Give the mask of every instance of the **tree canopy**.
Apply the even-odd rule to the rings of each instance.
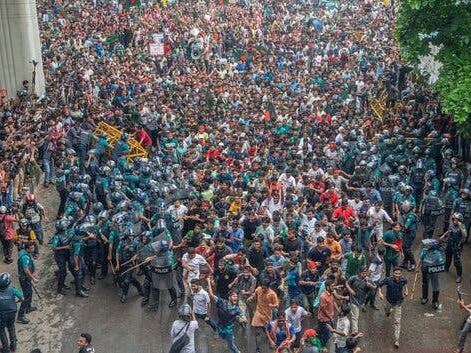
[[[402,0],[396,26],[396,35],[401,47],[401,54],[406,61],[414,66],[439,95],[443,110],[448,113],[452,114],[461,131],[467,134],[471,134],[471,0]]]

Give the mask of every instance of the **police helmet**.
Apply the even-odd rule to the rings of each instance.
[[[6,272],[2,272],[1,274],[0,272],[0,289],[4,289],[8,287],[11,283],[11,276],[10,274]]]
[[[128,210],[130,205],[128,201],[126,200],[124,200],[120,202],[117,207],[120,212],[123,212]]]
[[[404,165],[400,165],[398,168],[399,171],[406,171],[407,169],[408,168]]]
[[[167,240],[161,240],[159,245],[161,253],[162,252],[167,252],[169,249],[169,244]]]
[[[468,188],[464,188],[460,190],[460,194],[464,194],[468,196],[469,197],[471,197],[471,192]]]
[[[80,181],[81,183],[86,184],[90,183],[91,179],[91,176],[89,174],[85,174],[80,177]],[[87,186],[88,188],[88,185]]]
[[[402,203],[401,206],[402,210],[405,212],[409,211],[410,210],[412,206],[410,202],[406,201]]]
[[[361,160],[359,163],[359,166],[366,166],[367,164],[365,160]]]
[[[59,231],[63,231],[67,229],[70,225],[70,221],[68,219],[64,218],[63,218],[59,220],[55,223],[56,230]]]
[[[7,207],[5,206],[0,206],[0,214],[5,214],[7,211]]]
[[[117,203],[121,201],[123,199],[123,195],[119,192],[113,192],[111,195],[111,200],[113,203]]]
[[[80,192],[74,191],[69,194],[69,198],[74,201],[76,201],[80,200],[80,199],[82,195]]]
[[[89,223],[93,225],[97,224],[96,223],[96,217],[93,215],[90,214],[85,217],[85,222]]]
[[[106,162],[106,166],[110,168],[112,171],[115,167],[115,162],[113,160],[109,160]]]
[[[100,214],[104,209],[104,207],[102,203],[98,201],[94,203],[92,208],[94,213],[96,214]]]
[[[21,220],[20,218],[19,225],[22,226],[28,226],[29,223],[27,219],[26,218],[22,218]]]
[[[454,214],[453,212],[452,219],[455,219],[461,222],[463,222],[464,218],[462,214],[458,212],[455,212]]]

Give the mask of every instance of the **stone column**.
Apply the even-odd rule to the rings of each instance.
[[[18,89],[20,89],[24,80],[28,80],[31,88],[33,68],[32,60],[38,62],[36,68],[35,89],[35,93],[39,96],[43,94],[45,90],[45,84],[41,53],[41,47],[36,7],[36,0],[0,0],[0,95],[2,89],[7,89],[7,97],[11,97],[15,96]]]

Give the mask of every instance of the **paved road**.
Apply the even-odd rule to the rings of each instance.
[[[97,353],[167,353],[169,346],[169,328],[176,315],[176,309],[171,310],[166,307],[168,295],[164,293],[164,300],[158,313],[148,313],[140,307],[140,298],[131,286],[128,304],[121,304],[110,278],[98,282],[91,292],[90,298],[86,299],[77,298],[71,294],[67,296],[55,295],[54,265],[50,250],[44,247],[38,263],[41,282],[38,287],[44,298],[41,303],[34,297],[35,304],[41,309],[29,315],[32,323],[26,326],[17,325],[19,340],[19,353],[29,353],[31,349],[39,347],[45,352],[55,352],[68,353],[76,352],[75,341],[78,334],[86,331],[92,333]],[[456,286],[454,280],[455,273],[453,268],[449,274],[443,274],[444,281],[441,296],[443,307],[441,313],[433,310],[430,304],[422,306],[417,299],[405,302],[402,314],[402,331],[400,352],[415,353],[433,353],[452,352],[458,333],[458,328],[465,315],[456,305]],[[366,333],[362,343],[363,351],[369,353],[380,353],[397,352],[392,346],[393,341],[392,318],[384,318],[384,312],[368,310],[360,315],[360,330]],[[215,352],[224,353],[228,352],[227,347],[204,323],[200,323],[200,329],[197,339],[197,348],[199,353]],[[253,353],[255,345],[250,329],[237,328],[236,339],[242,353]],[[55,215],[55,207],[58,201],[54,190],[39,188],[39,201],[45,205],[51,216]],[[465,276],[469,276],[471,265],[471,245],[467,245],[463,253]],[[16,267],[2,264],[0,270],[16,272]],[[466,293],[471,293],[467,278],[463,287]],[[50,235],[53,230],[52,224],[47,224],[46,233]],[[416,298],[420,297],[420,281],[416,291]],[[408,275],[411,284],[413,280],[413,275]],[[467,301],[471,301],[471,296],[466,296]],[[468,348],[471,353],[471,343]]]

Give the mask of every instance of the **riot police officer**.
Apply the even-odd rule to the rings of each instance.
[[[453,206],[453,212],[461,213],[463,217],[463,223],[466,234],[466,241],[468,241],[471,222],[471,191],[468,189],[460,189],[460,196],[455,202]]]
[[[402,267],[407,269],[409,271],[415,270],[416,263],[414,257],[412,249],[413,243],[416,237],[417,223],[418,223],[417,216],[413,211],[411,206],[409,202],[404,202],[402,205],[402,209],[403,213],[401,218],[401,222],[403,227],[403,248],[404,258],[403,262]]]
[[[421,206],[421,213],[423,217],[424,231],[424,238],[432,238],[434,234],[435,226],[438,217],[445,213],[445,209],[442,201],[434,190],[432,190],[423,198]]]
[[[455,188],[452,184],[452,180],[448,178],[443,179],[444,185],[444,204],[445,208],[444,221],[444,227],[445,231],[448,230],[449,225],[449,221],[450,221],[453,208],[455,202],[459,197],[458,189],[457,191]]]
[[[142,286],[144,296],[141,302],[141,306],[145,306],[149,303],[151,291],[152,281],[152,269],[149,261],[146,262],[145,260],[154,254],[150,241],[152,239],[152,235],[150,231],[146,231],[141,234],[139,244],[138,242],[136,250],[137,252],[137,260],[143,264],[140,268],[144,276],[144,282]]]
[[[446,233],[442,235],[441,240],[446,239],[446,245],[445,254],[446,258],[445,269],[448,273],[450,267],[452,258],[453,258],[457,276],[456,283],[461,283],[462,279],[462,266],[461,253],[464,240],[466,235],[466,231],[463,222],[463,218],[462,214],[458,213],[454,213],[452,216],[452,222],[449,229]]]
[[[84,247],[84,261],[87,267],[90,278],[90,284],[93,285],[96,283],[96,273],[98,257],[99,246],[98,233],[96,225],[96,219],[94,215],[89,215],[85,217],[85,223],[83,223],[85,233],[83,237]]]
[[[154,251],[154,256],[151,262],[152,272],[152,300],[151,307],[153,310],[157,310],[160,302],[160,290],[164,289],[168,289],[171,299],[168,307],[173,307],[176,305],[177,297],[176,291],[174,287],[174,276],[173,272],[175,264],[171,253],[169,250],[169,242],[165,240],[160,240],[151,244]]]
[[[411,184],[414,190],[414,196],[416,200],[417,203],[420,203],[424,187],[425,175],[426,173],[424,160],[421,158],[419,158],[411,169],[411,179],[410,177]]]
[[[132,270],[128,271],[133,265],[134,260],[137,258],[135,244],[133,243],[134,237],[134,233],[131,228],[126,230],[123,237],[120,241],[117,249],[116,256],[116,268],[119,272],[119,282],[121,290],[120,299],[122,303],[126,302],[130,284],[132,284],[137,290],[140,295],[144,296],[140,282],[135,278]]]
[[[71,248],[69,256],[69,271],[73,274],[74,278],[75,291],[77,297],[88,297],[88,294],[84,292],[90,290],[83,284],[84,278],[84,270],[83,247],[83,239],[80,235],[80,230],[78,229],[76,230],[71,230],[72,234]]]
[[[0,273],[0,339],[4,352],[16,351],[17,339],[16,341],[15,319],[17,310],[16,299],[23,300],[23,294],[16,287],[10,287],[11,281],[11,274],[3,272],[5,273]],[[7,337],[6,328],[8,331],[9,337]]]
[[[57,292],[63,295],[67,295],[67,290],[71,288],[65,284],[66,273],[70,258],[70,251],[72,239],[72,235],[68,228],[70,226],[70,222],[66,219],[62,219],[56,222],[56,234],[52,238],[51,242],[52,248],[54,252],[54,258],[56,263],[58,267],[57,278],[58,281]]]

